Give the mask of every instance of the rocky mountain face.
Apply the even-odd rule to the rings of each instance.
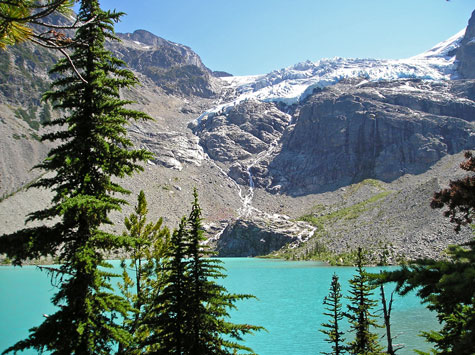
[[[280,257],[297,258],[336,256],[342,260],[360,245],[371,251],[375,262],[384,257],[388,262],[398,262],[401,258],[440,257],[448,244],[459,243],[472,237],[469,229],[457,234],[440,212],[429,207],[432,193],[465,173],[457,167],[463,160],[463,150],[475,149],[475,82],[472,72],[475,55],[472,51],[475,21],[472,14],[465,36],[412,59],[398,61],[335,59],[307,62],[260,76],[240,78],[209,70],[189,47],[173,43],[142,30],[120,35],[122,43],[108,43],[109,49],[126,62],[139,78],[141,86],[123,92],[124,97],[135,101],[134,107],[150,114],[155,121],[132,123],[128,131],[136,146],[150,150],[155,156],[144,167],[144,172],[122,182],[132,192],[128,206],[111,217],[115,224],[113,231],[121,233],[123,217],[130,212],[138,192],[144,189],[149,203],[151,218],[162,216],[172,229],[190,205],[192,188],[197,187],[204,214],[209,240],[221,256],[251,256],[272,254]],[[40,123],[60,114],[38,100],[51,81],[46,72],[59,55],[27,44],[0,53],[0,195],[0,229],[6,233],[22,227],[25,214],[44,207],[51,196],[48,191],[20,189],[42,172],[29,169],[42,159],[50,148],[38,139],[43,131]]]
[[[271,181],[271,188],[279,186],[282,192],[293,194],[306,194],[331,190],[370,178],[390,182],[405,174],[420,174],[447,154],[454,154],[475,146],[474,130],[475,102],[469,93],[475,89],[474,82],[456,83],[430,83],[418,80],[402,80],[388,83],[342,83],[332,86],[310,96],[300,110],[282,145],[281,151],[269,164],[267,171]]]
[[[463,78],[470,79],[475,79],[475,10],[470,19],[463,39],[457,51],[456,57],[459,63],[458,67],[458,71]]]
[[[35,176],[29,170],[44,157],[52,146],[39,141],[42,130],[41,123],[49,120],[56,115],[52,110],[50,104],[40,104],[41,94],[49,88],[48,68],[55,63],[57,56],[43,48],[37,48],[30,44],[23,44],[12,48],[7,51],[0,51],[0,186],[0,196],[10,193],[28,182]]]
[[[231,108],[226,112],[222,112],[204,118],[197,124],[193,122],[190,126],[200,139],[200,144],[204,149],[211,159],[225,163],[232,163],[235,167],[241,162],[251,158],[252,156],[266,151],[280,139],[286,127],[290,122],[291,116],[278,109],[274,103],[270,103],[254,101],[249,100],[242,102]]]
[[[421,174],[447,154],[454,154],[474,146],[475,86],[473,81],[430,82],[417,79],[408,79],[385,82],[368,82],[357,78],[319,90],[307,97],[305,101],[286,110],[294,110],[293,116],[284,112],[274,103],[249,100],[237,104],[226,111],[209,115],[193,128],[200,139],[200,143],[210,158],[227,166],[230,176],[240,184],[245,184],[249,173],[247,161],[264,152],[269,153],[252,166],[253,184],[272,193],[278,192],[293,195],[303,195],[328,191],[370,178],[390,182],[405,174]],[[274,146],[274,152],[268,152]]]
[[[40,124],[60,114],[53,111],[48,103],[41,103],[41,96],[49,87],[52,80],[48,71],[60,57],[60,53],[27,43],[11,47],[6,51],[0,51],[0,126],[0,145],[2,153],[0,157],[0,196],[7,196],[37,177],[39,173],[30,169],[43,158],[52,146],[39,140],[44,131]],[[138,30],[131,34],[117,34],[123,40],[118,43],[108,43],[108,48],[127,63],[140,77],[141,86],[123,93],[129,98],[137,102],[139,109],[145,109],[159,121],[173,121],[169,116],[180,117],[189,115],[193,117],[200,113],[202,102],[208,97],[214,97],[219,87],[210,70],[205,67],[198,55],[188,47],[167,41],[146,31]],[[156,159],[169,167],[181,165],[172,152],[179,146],[180,138],[174,139],[176,123],[170,122],[157,132],[156,126],[144,135],[142,130],[145,126],[137,126],[130,131],[136,141],[154,151],[159,150],[161,157]],[[190,142],[186,139],[185,147],[191,146],[191,153],[187,150],[178,154],[186,161],[189,154],[196,155],[196,138]],[[54,16],[50,22],[59,25],[67,24],[72,20],[61,16]],[[155,144],[150,144],[148,134],[157,138]],[[190,97],[194,99],[191,105],[186,99]],[[161,142],[165,142],[165,147],[161,147]]]
[[[122,40],[120,43],[112,42],[108,46],[118,57],[126,62],[129,67],[147,76],[158,86],[170,94],[179,94],[187,96],[191,95],[208,98],[215,96],[219,87],[214,78],[212,73],[202,62],[199,56],[188,47],[183,45],[177,44],[156,36],[149,32],[144,30],[138,30],[132,33],[118,34],[118,37]]]

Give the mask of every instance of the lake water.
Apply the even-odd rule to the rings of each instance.
[[[323,314],[323,299],[328,293],[333,272],[339,276],[343,294],[348,288],[348,280],[354,275],[354,268],[325,266],[319,263],[245,258],[225,258],[224,263],[228,277],[220,281],[230,292],[254,294],[259,300],[248,300],[237,303],[238,310],[231,313],[233,322],[265,326],[266,330],[246,337],[245,343],[260,355],[279,355],[290,354],[299,355],[316,354],[329,350],[329,345],[324,341],[325,335],[319,331],[321,323],[328,320]],[[0,344],[0,352],[17,341],[27,336],[29,328],[41,324],[44,314],[54,313],[54,307],[49,303],[54,290],[46,273],[33,266],[19,268],[7,267],[0,267]],[[396,295],[393,307],[392,322],[392,331],[397,337],[394,343],[405,343],[405,348],[399,351],[397,355],[414,354],[413,349],[428,350],[429,346],[417,334],[424,330],[436,329],[438,325],[434,315],[423,306],[414,294],[402,297]],[[368,271],[377,272],[378,268],[368,268]],[[24,352],[32,355],[37,352]],[[351,339],[351,335],[347,335],[347,339]]]

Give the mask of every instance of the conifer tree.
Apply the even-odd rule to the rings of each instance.
[[[350,331],[354,333],[355,337],[353,341],[349,343],[348,349],[350,354],[359,355],[367,355],[380,354],[382,349],[378,343],[378,338],[377,334],[373,333],[371,327],[379,327],[372,312],[378,301],[371,299],[373,291],[377,286],[370,283],[371,279],[370,275],[366,271],[363,267],[364,261],[363,251],[359,247],[357,262],[357,274],[349,281],[350,285],[350,296],[347,297],[350,302],[346,315],[350,323]]]
[[[188,342],[186,329],[190,326],[186,320],[189,310],[189,284],[188,263],[186,257],[186,251],[187,235],[186,226],[187,220],[184,216],[180,223],[179,228],[172,233],[169,246],[165,252],[163,263],[162,285],[153,298],[147,308],[147,313],[144,320],[146,325],[151,329],[151,333],[144,343],[148,348],[153,349],[156,354],[189,354],[184,350]]]
[[[107,215],[113,210],[120,210],[125,201],[116,194],[128,193],[116,181],[141,169],[139,162],[151,157],[146,151],[129,149],[132,144],[126,136],[126,124],[131,119],[147,119],[146,114],[125,108],[129,102],[120,99],[119,90],[137,82],[132,73],[124,68],[124,63],[103,48],[106,38],[113,39],[113,23],[118,20],[121,14],[101,11],[97,0],[82,0],[77,18],[83,24],[76,33],[70,58],[59,61],[52,71],[57,77],[53,84],[53,90],[46,93],[44,98],[53,103],[53,107],[62,111],[65,115],[46,124],[57,128],[41,138],[58,143],[49,153],[47,159],[37,167],[50,172],[32,186],[51,189],[55,193],[49,208],[30,214],[28,220],[51,221],[51,225],[29,228],[0,237],[0,252],[6,253],[16,264],[20,264],[26,259],[46,255],[58,257],[61,265],[53,272],[59,281],[59,289],[51,301],[59,308],[39,326],[31,329],[30,337],[9,348],[6,352],[30,348],[62,354],[109,354],[118,343],[127,344],[131,335],[116,322],[117,316],[126,316],[129,306],[125,299],[113,293],[109,279],[115,275],[107,271],[108,264],[104,260],[103,252],[129,246],[129,238],[105,232],[101,227],[111,223]]]
[[[150,306],[156,294],[160,291],[162,286],[163,270],[162,260],[169,244],[170,234],[168,228],[162,226],[163,222],[162,217],[155,223],[147,223],[147,203],[144,192],[140,191],[134,213],[125,219],[124,223],[127,230],[124,234],[132,239],[132,245],[129,249],[130,259],[122,261],[123,274],[122,283],[118,285],[131,306],[131,311],[124,321],[124,327],[132,336],[132,340],[129,346],[125,348],[122,345],[119,349],[119,354],[140,354],[153,349],[144,344],[152,331],[145,320],[150,310]],[[130,274],[127,269],[131,270]]]
[[[206,245],[202,243],[204,240],[201,223],[201,210],[198,203],[198,198],[195,190],[194,200],[189,218],[183,217],[179,227],[172,235],[169,247],[163,260],[164,275],[162,279],[163,284],[148,314],[147,321],[150,327],[156,327],[148,340],[148,344],[153,347],[156,354],[181,354],[185,355],[206,354],[233,354],[238,350],[252,353],[251,349],[239,343],[244,335],[262,329],[261,327],[244,324],[234,324],[229,321],[229,309],[236,308],[235,303],[240,300],[252,298],[254,296],[239,294],[231,294],[222,286],[217,283],[217,279],[225,277],[219,260],[209,258],[211,254]]]
[[[327,306],[324,315],[328,316],[330,319],[327,323],[323,323],[322,326],[327,329],[319,330],[327,336],[326,341],[332,345],[332,352],[323,352],[323,354],[330,355],[340,355],[346,353],[346,347],[344,343],[343,333],[340,327],[340,322],[343,318],[341,298],[342,298],[341,289],[338,276],[335,273],[332,278],[329,294],[324,299],[323,304]]]
[[[254,298],[250,295],[229,293],[224,286],[218,284],[217,279],[226,277],[220,260],[209,257],[213,255],[205,243],[201,221],[201,209],[198,202],[198,196],[195,188],[193,195],[194,199],[188,221],[188,233],[187,254],[190,260],[188,264],[190,288],[189,293],[189,308],[186,314],[188,327],[185,331],[188,335],[186,354],[233,354],[238,351],[244,351],[252,353],[251,349],[239,343],[244,335],[264,328],[246,324],[235,324],[227,320],[229,316],[229,310],[236,308],[235,304],[237,301]]]

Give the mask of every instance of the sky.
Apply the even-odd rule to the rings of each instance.
[[[138,29],[144,29],[168,40],[189,46],[199,55],[206,66],[212,70],[226,71],[234,75],[245,75],[264,74],[307,60],[316,61],[320,59],[338,57],[355,58],[400,59],[416,55],[447,39],[466,27],[475,5],[474,0],[256,0],[100,0],[102,8],[119,10],[127,14],[115,28],[116,32],[132,32]]]

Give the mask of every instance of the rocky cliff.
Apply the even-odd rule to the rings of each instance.
[[[475,79],[475,11],[474,11],[469,21],[465,34],[457,51],[456,57],[459,63],[458,66],[458,71],[461,77],[469,79]]]
[[[437,83],[418,80],[400,80],[391,82],[371,83],[357,82],[341,83],[324,89],[310,96],[302,106],[283,142],[281,152],[269,163],[268,172],[273,186],[280,186],[282,192],[293,194],[305,194],[326,191],[371,178],[389,182],[405,174],[420,174],[447,154],[454,154],[475,146],[474,132],[475,104],[472,95],[475,85],[475,81]]]
[[[155,84],[170,94],[190,95],[209,98],[215,96],[219,89],[219,85],[214,78],[211,71],[203,64],[199,56],[188,47],[168,41],[144,30],[138,30],[132,33],[118,34],[118,37],[123,41],[119,43],[110,42],[109,47],[118,57],[126,62],[129,67],[143,74],[152,79]]]
[[[149,201],[151,218],[162,216],[171,228],[187,212],[193,187],[197,187],[210,240],[222,256],[253,256],[274,253],[279,256],[294,258],[319,257],[338,254],[342,258],[360,245],[372,251],[376,262],[380,256],[396,263],[400,258],[441,257],[446,245],[467,240],[473,235],[468,229],[457,235],[440,212],[429,208],[432,193],[464,173],[457,167],[463,159],[462,150],[475,148],[475,81],[471,73],[475,56],[472,51],[473,15],[465,36],[417,58],[397,61],[337,58],[299,64],[264,75],[240,78],[210,71],[190,48],[170,42],[143,30],[120,35],[123,43],[110,43],[109,48],[132,68],[140,80],[142,86],[123,92],[124,97],[136,101],[134,107],[150,114],[155,121],[131,124],[128,131],[136,146],[150,150],[155,156],[144,167],[144,172],[122,182],[132,193],[128,200],[133,206],[137,192],[144,190]],[[39,98],[51,81],[46,72],[59,55],[26,44],[0,53],[0,195],[0,228],[5,233],[22,227],[26,213],[43,208],[51,196],[48,191],[21,189],[42,172],[28,170],[43,158],[50,147],[38,141],[42,130],[40,123],[57,115],[48,105],[40,103]],[[122,212],[113,214],[114,231],[121,233],[123,217],[133,208],[127,205]]]

